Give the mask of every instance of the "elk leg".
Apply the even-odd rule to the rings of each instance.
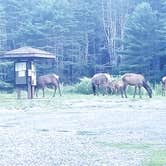
[[[137,90],[137,86],[135,86],[135,89],[133,98],[135,98],[135,97]]]
[[[38,97],[38,89],[36,87],[35,90],[36,97]]]
[[[96,91],[97,97],[99,94],[99,85],[97,85]]]
[[[97,89],[95,85],[94,84],[93,89],[94,96],[98,94],[96,94]]]
[[[123,89],[125,97],[126,99],[127,97],[126,90],[127,86],[125,85]]]
[[[109,88],[105,87],[105,92],[106,96],[108,93],[108,89]]]
[[[115,95],[118,96],[118,88],[115,88]]]
[[[103,90],[103,97],[106,93],[107,95],[107,87],[105,86],[103,86],[102,90],[103,88],[102,92]]]
[[[43,93],[43,97],[45,97],[45,92],[43,87],[42,89]]]
[[[55,85],[54,90],[53,98],[54,97],[55,97],[56,92],[57,88]]]
[[[60,85],[58,85],[58,87],[59,95],[62,96],[61,89],[60,90]]]
[[[121,96],[123,99],[123,91],[124,90],[120,89]]]
[[[141,87],[139,85],[138,89],[139,87],[139,94],[140,98],[142,98],[141,93]]]

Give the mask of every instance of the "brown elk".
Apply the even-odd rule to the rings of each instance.
[[[47,75],[39,76],[37,80],[36,91],[36,96],[38,96],[38,90],[41,89],[42,89],[43,93],[43,97],[45,97],[45,93],[44,89],[47,87],[53,87],[54,89],[53,97],[54,97],[57,89],[58,88],[59,93],[60,97],[61,95],[60,83],[59,76],[55,74],[49,74]]]
[[[131,73],[127,73],[122,76],[122,80],[124,83],[124,89],[125,97],[127,97],[126,92],[126,88],[128,85],[135,86],[134,97],[133,95],[134,99],[136,94],[137,88],[138,86],[139,90],[139,95],[141,99],[141,87],[144,87],[146,90],[150,98],[152,97],[152,90],[148,84],[147,83],[143,75],[139,74]]]
[[[108,89],[110,94],[116,94],[117,93],[116,86],[115,88],[116,82],[118,80],[112,80],[112,81],[108,83]]]
[[[162,85],[162,96],[165,96],[166,86],[166,76],[162,77],[162,81],[161,79]]]
[[[116,79],[110,82],[108,87],[111,93],[112,94],[116,94],[120,93],[122,98],[124,97],[122,96],[126,93],[124,93],[125,86],[124,82],[120,79],[116,80]]]
[[[103,96],[106,92],[107,94],[109,84],[111,81],[111,75],[107,73],[98,73],[94,75],[91,79],[93,94],[95,95],[97,94],[98,96],[98,92],[101,87],[103,90]]]
[[[121,80],[117,80],[115,83],[115,89],[116,93],[120,93],[122,98],[125,96],[123,96],[125,93],[125,85],[123,81]]]

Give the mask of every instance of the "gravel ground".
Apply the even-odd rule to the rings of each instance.
[[[5,166],[67,166],[141,166],[143,162],[151,152],[154,149],[166,148],[166,132],[165,128],[166,124],[166,103],[159,99],[145,99],[143,100],[139,99],[135,100],[129,99],[114,99],[103,97],[88,99],[82,97],[81,99],[72,99],[68,100],[60,98],[58,102],[54,99],[50,100],[52,107],[48,109],[47,105],[40,107],[40,100],[36,100],[39,104],[25,109],[7,110],[0,110],[0,165]]]

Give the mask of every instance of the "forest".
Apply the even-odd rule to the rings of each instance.
[[[54,62],[44,61],[38,62],[38,75],[49,73],[57,73],[62,79],[62,81],[69,84],[77,82],[81,77],[85,76],[90,77],[99,72],[107,72],[113,75],[120,75],[129,72],[142,73],[151,82],[155,83],[160,81],[162,76],[166,75],[166,4],[165,0],[4,0],[0,0],[0,55],[9,50],[25,46],[29,46],[51,52],[55,55],[56,59]],[[8,62],[0,62],[0,77],[1,81],[13,83],[12,63]]]

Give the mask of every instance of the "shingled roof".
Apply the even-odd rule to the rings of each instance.
[[[31,59],[36,58],[44,58],[55,59],[55,55],[52,54],[52,53],[38,49],[36,49],[31,47],[25,46],[27,47],[23,47],[9,51],[8,51],[1,56],[0,57],[1,58],[13,59],[14,58],[33,58]]]

